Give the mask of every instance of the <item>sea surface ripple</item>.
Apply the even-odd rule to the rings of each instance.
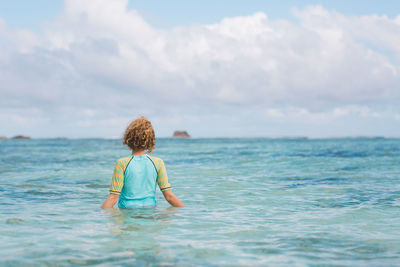
[[[171,208],[162,198],[162,194],[157,192],[158,207],[154,209],[102,210],[98,208],[108,195],[108,187],[115,162],[118,158],[130,155],[118,140],[90,139],[62,139],[0,140],[0,266],[46,265],[51,266],[114,265],[119,266],[251,266],[286,265],[294,266],[335,265],[356,266],[375,265],[394,266],[400,263],[400,139],[368,138],[328,139],[313,140],[303,139],[250,139],[158,139],[154,155],[164,159],[173,189],[187,207],[183,209]]]

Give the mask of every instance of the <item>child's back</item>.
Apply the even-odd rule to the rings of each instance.
[[[157,183],[161,191],[163,191],[171,189],[163,161],[159,158],[146,155],[139,156],[126,157],[118,160],[114,172],[109,192],[119,194],[118,207],[134,207],[155,206],[157,205],[155,196]]]
[[[145,118],[141,117],[130,124],[126,130],[124,136],[123,143],[129,146],[132,150],[132,156],[119,159],[115,165],[110,188],[110,194],[106,201],[103,203],[102,208],[112,208],[117,201],[120,208],[139,207],[154,207],[157,205],[156,200],[156,191],[157,183],[166,200],[172,205],[176,207],[182,207],[184,206],[176,196],[172,192],[163,160],[159,158],[150,156],[145,154],[145,150],[152,152],[155,145],[155,140],[154,131],[149,121]]]

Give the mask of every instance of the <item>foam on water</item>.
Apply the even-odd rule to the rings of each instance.
[[[277,264],[302,266],[315,264],[350,265],[397,265],[400,259],[400,139],[363,139],[316,140],[298,139],[197,139],[187,140],[159,139],[154,154],[164,159],[174,191],[186,205],[185,209],[169,208],[159,192],[157,209],[112,210],[102,211],[99,207],[108,194],[107,190],[115,160],[130,153],[116,140],[86,139],[0,140],[0,265],[91,265],[96,264],[135,265],[176,265],[187,266],[256,265]]]

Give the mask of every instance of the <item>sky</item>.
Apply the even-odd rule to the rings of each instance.
[[[159,137],[170,137],[174,130],[186,130],[194,137],[262,137],[305,136],[312,137],[375,136],[400,137],[400,6],[400,1],[255,1],[206,1],[72,0],[0,1],[0,136],[27,135],[38,138],[55,137],[89,137],[118,138],[131,120],[142,114],[150,119]]]

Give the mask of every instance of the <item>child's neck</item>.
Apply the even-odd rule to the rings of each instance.
[[[132,151],[132,156],[140,156],[145,155],[145,151],[143,150],[138,150],[136,151]]]

